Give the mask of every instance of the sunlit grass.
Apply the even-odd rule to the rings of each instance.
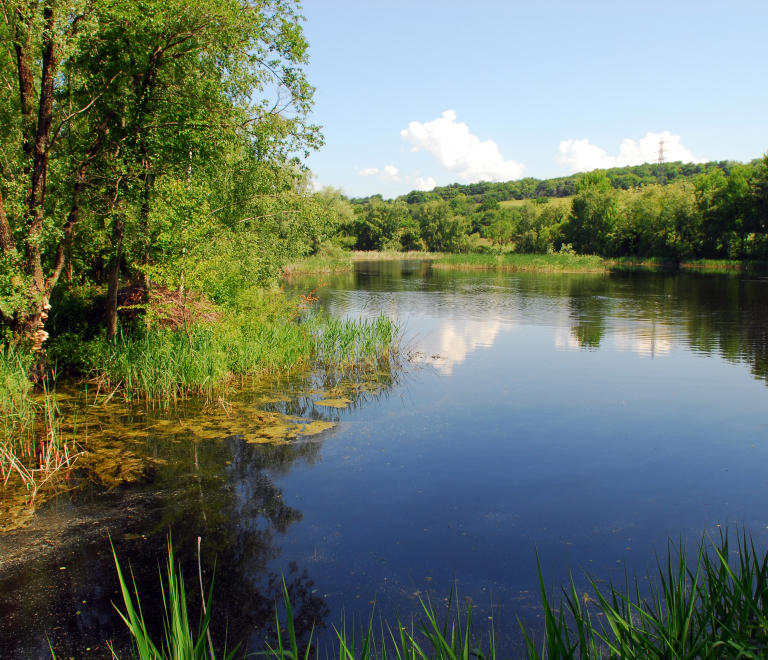
[[[606,258],[606,264],[621,266],[640,266],[661,267],[676,266],[682,269],[721,270],[768,270],[768,261],[753,260],[703,259],[684,259],[679,261],[672,257],[648,257],[627,256],[623,257]]]
[[[113,341],[102,337],[91,342],[85,357],[91,373],[107,391],[117,387],[127,398],[140,397],[167,399],[193,394],[212,394],[215,389],[235,377],[251,376],[273,371],[286,371],[305,367],[316,361],[327,369],[370,368],[396,350],[400,328],[391,318],[383,316],[369,320],[346,320],[309,318],[301,323],[294,319],[284,318],[278,321],[241,320],[237,323],[222,323],[194,326],[187,331],[156,329],[141,333],[120,333]]]
[[[446,255],[445,258],[434,264],[433,268],[469,270],[514,270],[544,272],[601,272],[605,270],[605,266],[601,257],[590,255],[560,254],[529,254],[508,253],[499,255],[489,254]]]
[[[433,260],[445,258],[446,253],[423,251],[373,251],[353,251],[350,253],[353,261],[400,260],[419,260],[424,259]]]
[[[313,255],[305,258],[299,261],[288,264],[282,269],[284,275],[322,274],[349,271],[353,268],[351,256],[349,252],[338,252],[340,253]]]

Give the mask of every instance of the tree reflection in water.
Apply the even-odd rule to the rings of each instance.
[[[274,635],[275,602],[281,601],[283,575],[296,610],[297,634],[306,641],[312,628],[323,628],[329,611],[322,597],[312,593],[314,584],[307,570],[294,561],[275,567],[281,553],[280,536],[302,518],[302,511],[285,503],[285,493],[274,484],[274,476],[287,473],[297,463],[317,460],[322,442],[306,441],[275,446],[247,444],[237,436],[221,441],[188,442],[172,441],[174,460],[167,456],[164,467],[156,471],[151,483],[121,494],[106,494],[107,501],[95,505],[93,493],[79,493],[63,505],[70,524],[54,541],[55,549],[0,574],[0,656],[4,658],[45,657],[48,635],[60,657],[110,657],[105,641],[112,640],[119,657],[131,658],[129,640],[113,604],[122,607],[107,531],[124,568],[130,567],[152,635],[160,641],[162,629],[162,603],[159,572],[165,572],[166,541],[169,531],[184,575],[192,619],[196,623],[201,601],[198,578],[197,537],[202,537],[201,563],[207,588],[215,574],[213,634],[219,644],[243,642],[250,650]],[[36,530],[17,534],[32,541]]]

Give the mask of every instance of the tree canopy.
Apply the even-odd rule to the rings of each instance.
[[[50,0],[2,0],[0,70],[3,82],[0,94],[0,142],[3,154],[0,170],[0,311],[7,336],[26,341],[38,349],[47,335],[44,328],[51,297],[63,273],[69,284],[86,281],[109,282],[112,299],[121,273],[146,284],[201,287],[221,296],[232,278],[263,282],[274,275],[285,260],[306,252],[325,235],[329,209],[315,202],[297,156],[323,144],[319,128],[307,122],[315,91],[304,75],[308,50],[296,4],[289,0]]]

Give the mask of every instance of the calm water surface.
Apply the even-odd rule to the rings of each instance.
[[[246,444],[238,434],[196,442],[183,435],[161,443],[149,433],[136,441],[163,459],[146,484],[103,492],[94,488],[78,491],[47,505],[29,529],[0,537],[0,552],[11,558],[0,567],[0,657],[46,657],[48,634],[62,657],[109,657],[106,640],[125,650],[128,639],[110,601],[118,597],[107,531],[122,559],[133,567],[145,612],[158,607],[158,562],[164,561],[166,536],[170,527],[191,592],[198,599],[196,544],[201,535],[206,582],[216,560],[216,635],[245,640],[254,649],[267,637],[281,573],[287,578],[305,636],[314,621],[327,641],[342,612],[367,614],[374,599],[385,616],[411,611],[414,595],[432,588],[441,601],[455,573],[463,596],[471,598],[483,618],[498,606],[507,651],[514,652],[517,614],[534,623],[537,617],[536,551],[548,579],[565,580],[569,568],[584,568],[604,578],[628,564],[642,572],[657,550],[664,555],[668,535],[695,543],[704,532],[716,533],[718,524],[745,524],[762,544],[768,532],[768,279],[736,275],[660,272],[565,275],[440,271],[423,262],[361,262],[354,273],[323,277],[319,303],[330,313],[352,317],[389,313],[404,321],[414,362],[375,392],[332,416],[341,423],[314,439],[276,447]],[[298,396],[280,410],[330,418]],[[295,292],[315,288],[319,278],[308,277],[288,283]],[[300,384],[288,382],[274,386],[298,393]]]

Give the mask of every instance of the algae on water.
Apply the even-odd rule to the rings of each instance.
[[[344,408],[348,406],[351,402],[351,400],[346,398],[338,398],[336,399],[322,399],[314,402],[315,405],[320,406],[334,408]]]

